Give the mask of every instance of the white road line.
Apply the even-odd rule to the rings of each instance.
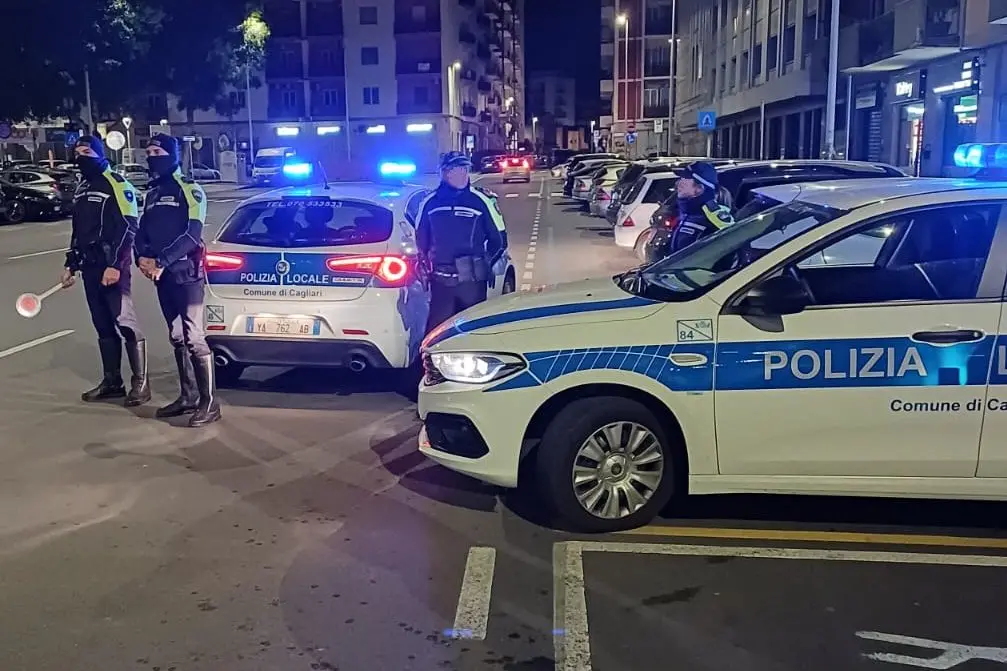
[[[59,249],[55,249],[19,255],[8,257],[8,260],[17,260],[22,259],[57,253],[63,253],[67,251],[67,248],[61,248]]]
[[[522,279],[525,280],[529,280],[533,279],[533,273],[531,272],[524,272]]]
[[[449,633],[449,638],[485,640],[487,632],[487,625],[491,600],[496,550],[489,547],[471,547],[468,554],[453,628]]]
[[[527,254],[526,259],[528,261],[533,261],[535,258],[535,252],[530,252]]]
[[[0,359],[5,358],[18,353],[46,343],[72,334],[74,330],[63,330],[32,340],[10,348],[0,351]]]
[[[554,653],[557,671],[592,671],[583,562],[583,552],[578,542],[555,543],[553,550],[554,630]]]
[[[528,270],[533,270],[534,268],[534,262],[531,260],[527,260],[525,264],[525,269]]]
[[[523,284],[522,283],[520,290],[523,291],[529,291],[532,289],[532,285],[527,283]]]
[[[544,178],[540,180],[540,188],[538,193],[538,197],[543,197],[545,188],[545,180]]]
[[[514,193],[507,193],[509,194],[505,194],[505,198],[515,198],[519,197],[520,194]]]
[[[541,193],[530,193],[526,195],[528,195],[528,198],[541,198]]]
[[[564,193],[560,192],[551,192],[550,195],[552,197],[562,197]]]

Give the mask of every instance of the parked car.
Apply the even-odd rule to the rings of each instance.
[[[148,169],[146,166],[139,164],[121,164],[115,167],[115,171],[121,175],[138,189],[144,190],[148,188],[150,180]]]
[[[626,162],[617,158],[607,157],[609,158],[600,158],[590,159],[572,164],[567,173],[563,188],[563,195],[569,198],[573,196],[573,191],[575,180],[579,177],[588,176],[599,168],[611,165],[621,165]]]
[[[616,222],[623,195],[634,185],[639,178],[645,174],[666,171],[671,168],[682,167],[697,161],[706,161],[716,165],[734,164],[738,162],[732,159],[711,159],[700,157],[658,157],[658,158],[635,161],[628,167],[612,190],[612,199],[606,211],[605,216],[608,222],[614,226]]]
[[[5,223],[19,223],[29,220],[59,218],[69,216],[72,212],[72,191],[66,196],[54,182],[48,182],[46,187],[9,182],[0,172],[0,218]]]
[[[495,173],[500,172],[500,161],[506,154],[506,152],[497,150],[490,150],[477,157],[473,157],[481,173]]]
[[[802,184],[827,181],[873,178],[897,178],[906,176],[903,172],[887,164],[869,162],[800,159],[794,160],[757,161],[718,168],[719,193],[718,201],[733,209],[736,222],[755,215],[774,206],[796,199],[802,191]],[[671,233],[678,220],[677,202],[673,196],[655,210],[649,222],[649,231],[644,231],[636,248],[641,260],[649,262],[657,261],[666,255]]]
[[[614,231],[614,238],[617,246],[630,249],[636,248],[643,232],[648,229],[651,216],[663,203],[675,194],[678,173],[669,168],[666,172],[655,172],[641,176],[630,190],[623,196]]]
[[[615,164],[601,169],[595,178],[589,200],[589,210],[592,215],[603,217],[612,196],[612,189],[627,168],[629,164]]]
[[[22,200],[28,204],[27,218],[63,216],[71,212],[73,198],[78,185],[78,180],[75,174],[68,172],[46,171],[33,167],[7,169],[0,172],[0,179],[17,188],[17,193],[22,193],[21,189],[24,189]],[[31,197],[37,194],[42,197],[38,198]]]
[[[191,179],[198,181],[219,181],[221,178],[220,172],[217,170],[200,163],[193,163],[191,170]]]
[[[575,177],[571,195],[573,199],[581,201],[585,206],[589,206],[593,190],[598,180],[609,170],[625,169],[627,162],[606,162],[589,170],[587,174],[583,174]]]

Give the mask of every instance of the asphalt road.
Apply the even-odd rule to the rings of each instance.
[[[138,280],[135,298],[151,344],[154,403],[133,413],[114,405],[82,405],[77,396],[98,374],[94,339],[80,289],[56,294],[34,321],[17,318],[12,305],[22,291],[41,291],[57,281],[69,232],[66,222],[0,227],[0,303],[11,309],[0,332],[0,668],[4,671],[146,670],[151,671],[423,670],[590,671],[669,668],[754,670],[945,668],[913,659],[957,655],[961,668],[996,668],[1007,661],[1003,584],[1007,539],[1000,535],[1002,505],[743,497],[718,497],[679,503],[661,523],[630,534],[579,540],[547,529],[533,497],[505,495],[428,463],[414,448],[418,429],[412,403],[398,393],[392,375],[251,369],[236,388],[221,391],[225,421],[199,432],[152,420],[153,408],[176,394],[170,352],[150,285]],[[481,181],[499,194],[522,287],[615,273],[634,263],[631,255],[616,248],[603,221],[585,216],[557,195],[559,185],[538,176],[530,185],[502,185],[491,175]],[[209,189],[209,224],[219,225],[246,192]]]

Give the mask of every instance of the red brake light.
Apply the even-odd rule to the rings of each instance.
[[[205,258],[205,266],[208,271],[225,270],[237,270],[243,266],[244,260],[239,256],[235,256],[226,254],[214,253],[208,253]]]
[[[606,191],[602,190],[597,190],[597,200],[602,201],[610,201],[611,197]]]
[[[506,168],[507,163],[505,159],[504,161],[501,161],[500,164],[501,169]]]
[[[631,227],[635,226],[634,222],[630,216],[628,216],[622,224],[623,227]]]
[[[410,265],[408,260],[399,256],[385,255],[387,256],[363,256],[335,257],[327,259],[326,265],[329,270],[336,272],[342,271],[353,272],[370,272],[386,283],[398,286],[404,284],[409,275]]]
[[[529,166],[529,164],[527,160],[523,160],[525,161],[522,161],[522,165],[524,168],[528,168]]]

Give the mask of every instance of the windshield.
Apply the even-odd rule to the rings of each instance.
[[[284,160],[281,156],[260,155],[255,158],[254,167],[267,168],[279,167],[283,164]]]
[[[219,237],[220,242],[236,244],[282,248],[322,247],[378,243],[388,240],[393,230],[393,213],[385,208],[364,202],[321,199],[285,199],[252,203],[239,208],[225,225]]]
[[[630,291],[658,300],[675,301],[689,300],[704,293],[762,256],[797,236],[844,214],[841,210],[796,201],[774,207],[742,220],[709,236],[670,256],[640,270],[638,277],[627,278],[640,280]],[[623,280],[620,285],[627,287],[627,283]]]

